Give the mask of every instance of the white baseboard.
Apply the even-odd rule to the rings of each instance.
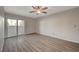
[[[51,37],[54,37],[59,39],[69,41],[70,42],[79,44],[79,42],[70,40],[71,39],[68,40],[68,38],[66,38],[58,36],[52,36],[47,34],[39,33],[39,34]]]

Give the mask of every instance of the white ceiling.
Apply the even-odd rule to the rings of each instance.
[[[15,14],[19,15],[24,16],[35,18],[43,16],[45,16],[53,14],[67,10],[74,8],[76,8],[76,6],[48,6],[47,14],[43,14],[37,15],[33,13],[30,13],[28,12],[33,10],[31,6],[5,6],[4,9],[6,12]]]

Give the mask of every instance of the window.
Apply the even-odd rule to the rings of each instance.
[[[8,30],[7,35],[9,37],[16,36],[17,34],[17,19],[7,19],[7,23],[8,27],[7,25]]]
[[[7,19],[7,26],[8,24],[7,29],[8,30],[7,35],[8,37],[20,35],[24,34],[24,20],[11,19]]]
[[[22,20],[18,20],[18,26],[24,26],[24,21]]]
[[[24,34],[24,20],[18,20],[18,35]]]
[[[8,26],[17,26],[17,20],[12,19],[8,19]]]

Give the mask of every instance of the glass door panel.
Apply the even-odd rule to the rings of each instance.
[[[20,35],[24,34],[24,20],[18,20],[18,35]]]
[[[7,25],[8,29],[8,37],[17,36],[17,20],[13,19],[7,19],[7,21],[8,27]]]

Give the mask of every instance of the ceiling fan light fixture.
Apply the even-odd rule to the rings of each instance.
[[[42,11],[38,11],[36,12],[40,14],[41,12]]]
[[[36,13],[36,15],[41,14],[42,13],[47,14],[47,11],[48,7],[38,6],[32,6],[34,10],[29,12],[32,13]]]

